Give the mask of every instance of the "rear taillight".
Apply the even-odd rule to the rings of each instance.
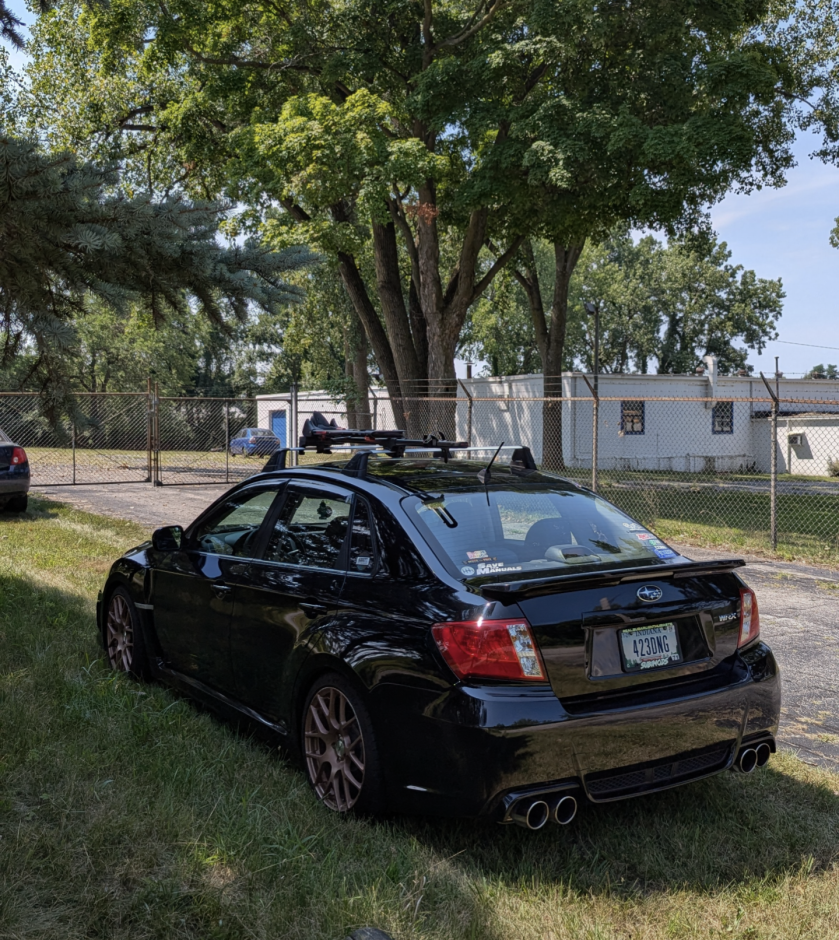
[[[528,623],[524,618],[508,620],[483,620],[439,623],[433,626],[432,634],[445,660],[459,679],[484,678],[544,681],[545,671]]]
[[[756,595],[751,589],[741,588],[740,631],[738,642],[738,647],[745,646],[759,636],[760,628],[759,613]]]
[[[10,463],[13,465],[20,465],[27,462],[27,456],[24,449],[21,447],[16,446],[13,450]]]

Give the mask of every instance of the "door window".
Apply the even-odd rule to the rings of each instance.
[[[243,557],[252,557],[256,544],[258,531],[276,496],[277,490],[273,487],[269,489],[250,490],[240,491],[224,503],[211,518],[200,525],[193,534],[192,539],[194,547],[201,551],[214,554]]]
[[[270,534],[264,557],[269,561],[325,569],[336,569],[343,567],[342,552],[349,525],[350,496],[322,495],[309,491],[290,491]]]
[[[368,504],[363,500],[357,498],[356,505],[353,516],[349,554],[349,571],[370,574],[373,570],[375,561],[372,521]]]

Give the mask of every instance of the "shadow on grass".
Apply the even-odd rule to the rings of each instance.
[[[398,936],[473,937],[496,940],[510,935],[493,913],[499,896],[549,903],[559,889],[570,903],[587,904],[590,897],[632,899],[643,893],[688,890],[701,895],[732,886],[747,891],[832,864],[839,841],[839,778],[780,754],[769,767],[748,777],[727,774],[658,795],[585,809],[569,827],[550,826],[536,833],[483,821],[399,817],[376,821],[339,817],[317,804],[301,771],[258,742],[157,686],[145,686],[103,668],[87,597],[0,572],[0,785],[0,919],[21,935],[60,936],[65,924],[77,935],[230,938],[251,935],[337,938],[364,924],[375,924]]]
[[[523,882],[559,883],[580,893],[599,892],[632,894],[640,890],[683,889],[707,891],[759,879],[779,881],[800,871],[827,868],[835,863],[839,832],[839,777],[811,770],[788,755],[781,755],[765,768],[747,777],[729,772],[672,790],[612,804],[584,806],[572,824],[562,827],[551,824],[536,833],[486,822],[416,819],[393,821],[396,829],[424,842],[442,856],[457,856],[465,870],[512,885]]]

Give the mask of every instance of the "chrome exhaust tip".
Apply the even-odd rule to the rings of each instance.
[[[539,799],[530,801],[524,799],[515,804],[510,815],[510,820],[515,824],[534,831],[544,827],[550,816],[550,808],[544,800]]]
[[[760,768],[764,767],[768,762],[772,753],[770,745],[766,742],[762,742],[755,748],[756,756],[756,766]]]
[[[576,815],[578,807],[577,801],[572,795],[563,795],[553,802],[551,808],[551,820],[560,825],[566,825],[572,822]]]
[[[754,771],[757,765],[758,761],[757,751],[753,748],[745,748],[738,756],[734,766],[740,773],[748,774]]]

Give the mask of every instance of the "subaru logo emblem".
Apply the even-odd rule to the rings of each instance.
[[[637,596],[641,601],[652,602],[660,600],[663,593],[661,589],[653,585],[646,585],[637,590]]]

